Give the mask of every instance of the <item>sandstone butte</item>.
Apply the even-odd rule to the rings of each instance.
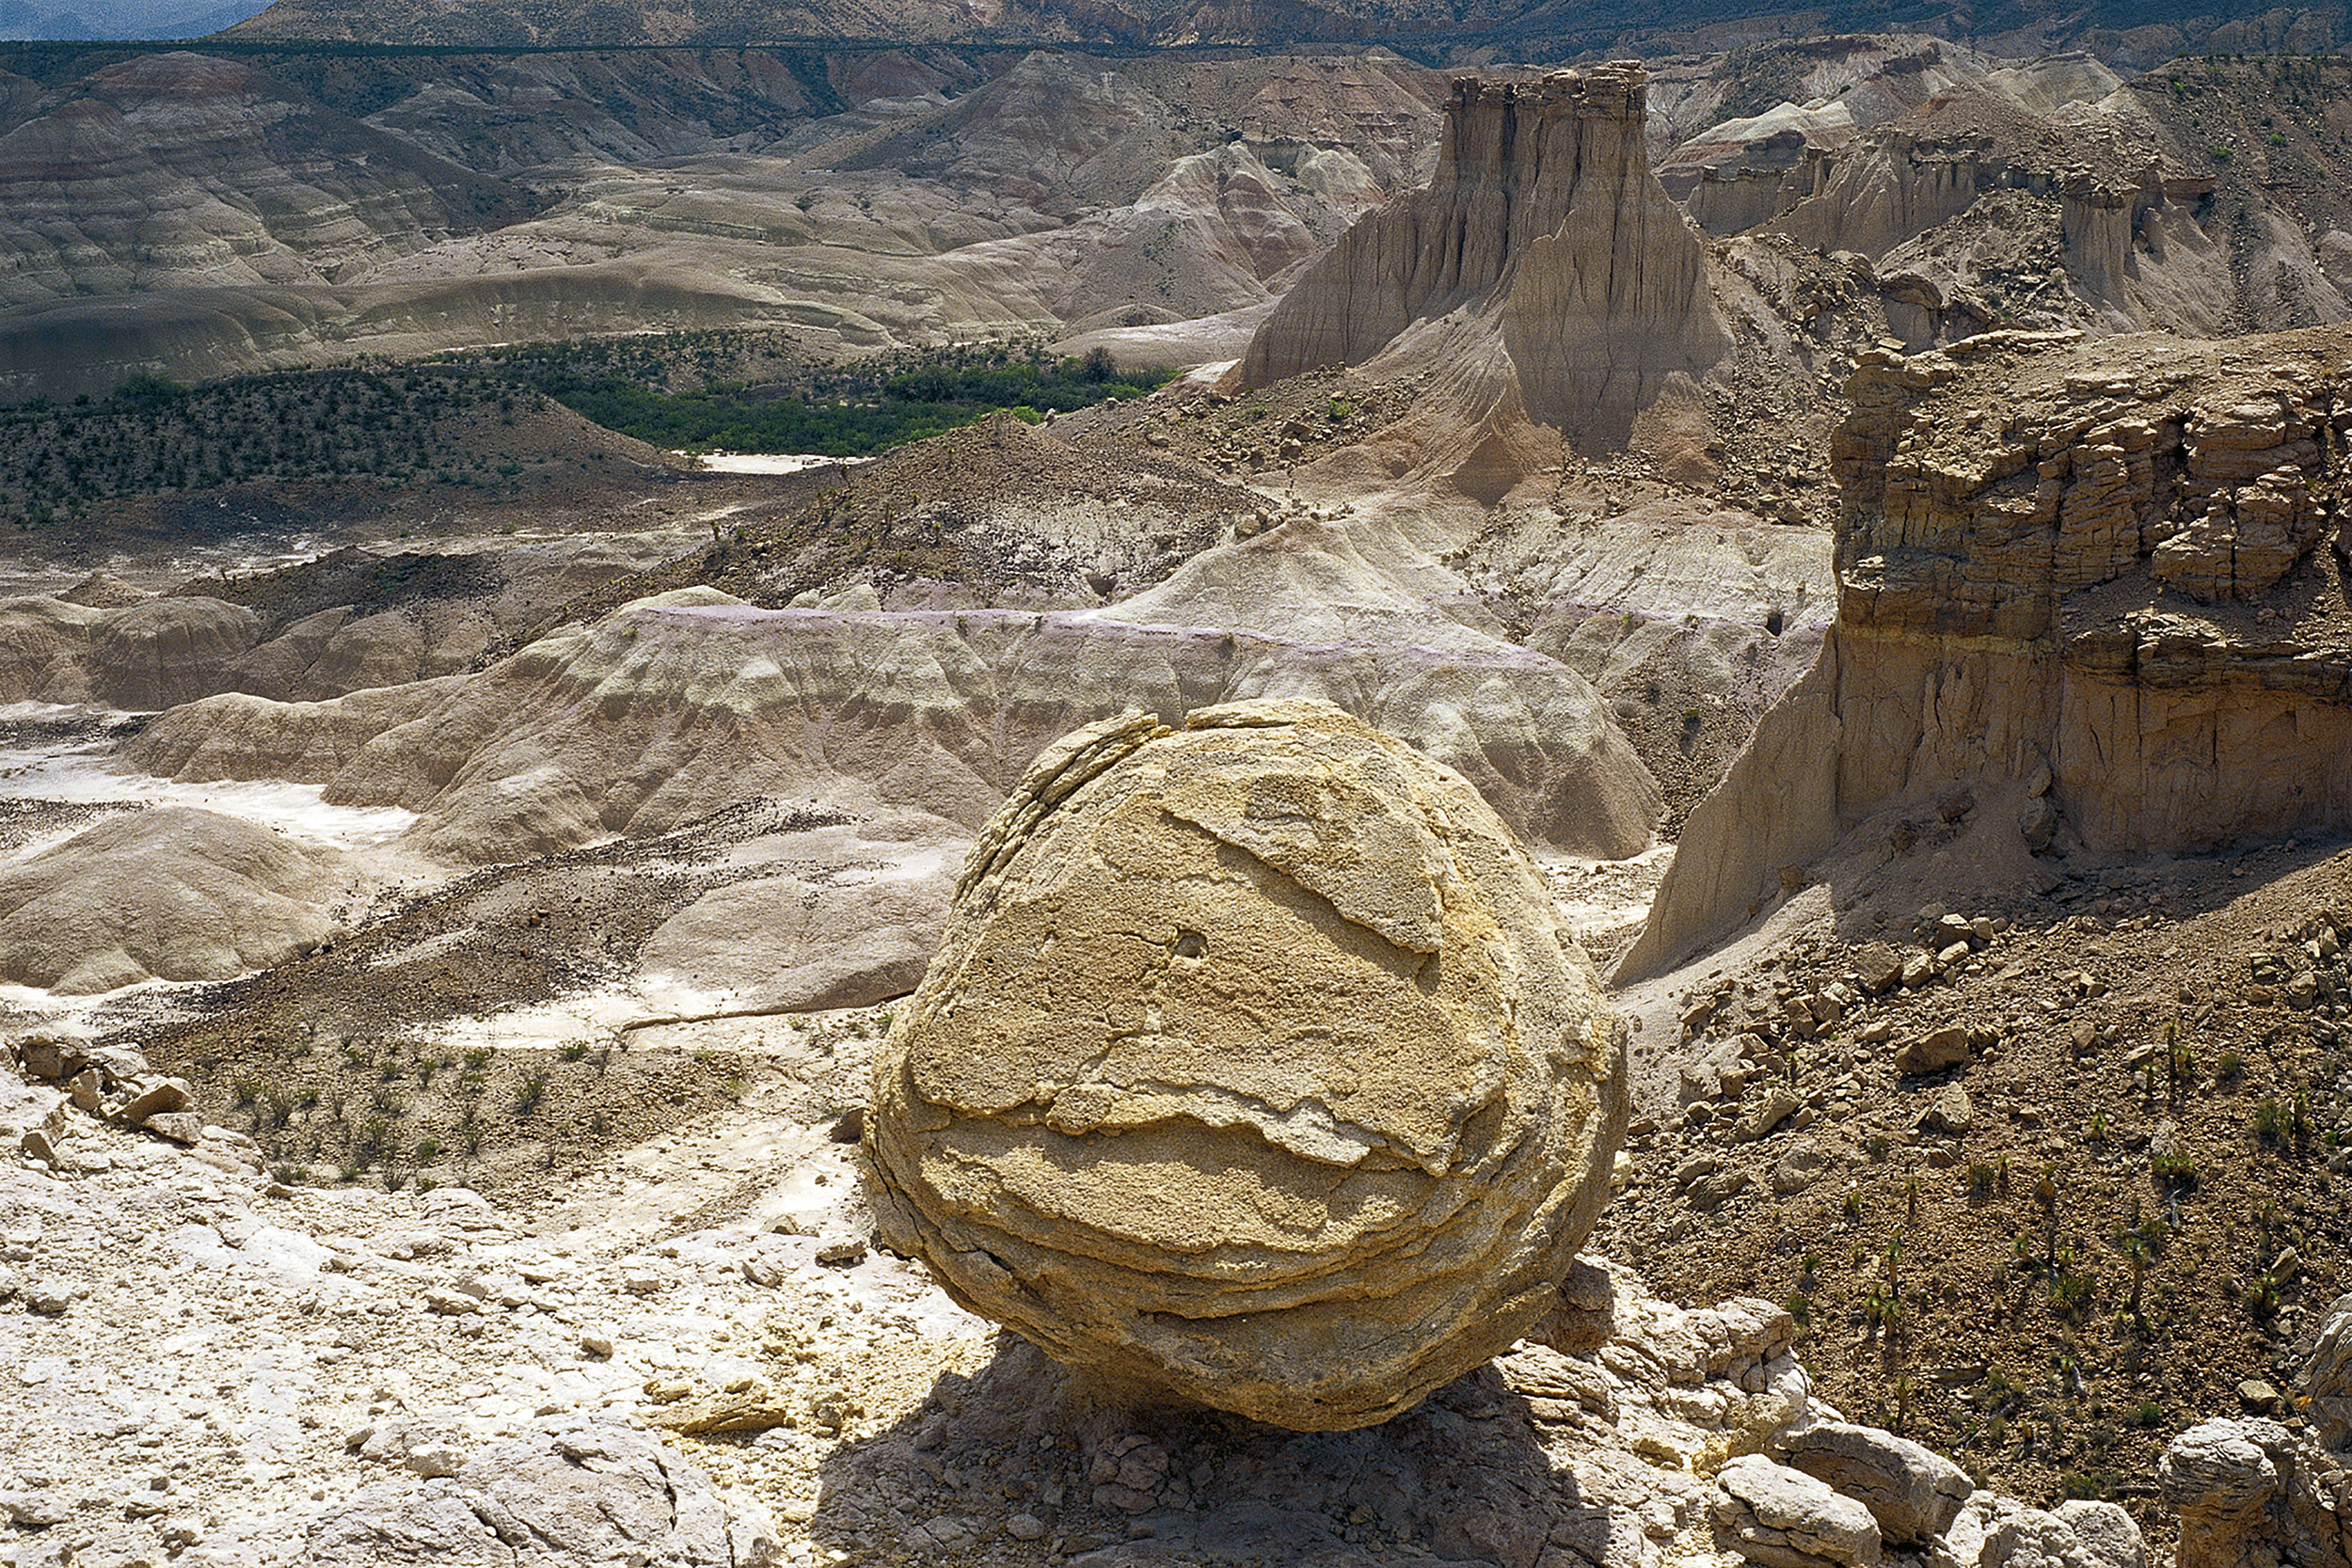
[[[1622,444],[1637,413],[1656,398],[1672,374],[1696,375],[1720,360],[1730,345],[1712,305],[1703,242],[1651,173],[1645,141],[1646,72],[1638,63],[1616,62],[1527,82],[1455,80],[1447,105],[1434,181],[1356,224],[1284,296],[1256,334],[1236,373],[1241,385],[1259,387],[1321,365],[1364,363],[1388,351],[1479,385],[1455,389],[1483,402],[1500,428],[1519,421],[1549,426],[1582,444]]]
[[[941,951],[878,1059],[865,1144],[881,1237],[895,1249],[925,1259],[949,1293],[1124,1398],[1173,1398],[1300,1430],[1347,1430],[1384,1421],[1509,1346],[1544,1311],[1604,1202],[1626,1114],[1621,1027],[1513,834],[1463,779],[1332,705],[1270,700],[1194,712],[1180,732],[1140,715],[1087,725],[1046,750],[973,847]]]

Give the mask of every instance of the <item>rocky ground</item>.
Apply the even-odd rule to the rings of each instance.
[[[1082,1562],[1106,1568],[1211,1561],[1386,1565],[1723,1562],[1735,1543],[1806,1564],[1875,1562],[1882,1529],[1981,1539],[2003,1528],[2104,1568],[2141,1568],[2137,1539],[2104,1514],[2045,1514],[1985,1495],[1962,1511],[1959,1472],[1885,1433],[1836,1425],[1789,1353],[1792,1319],[1760,1300],[1693,1311],[1662,1304],[1627,1272],[1580,1264],[1542,1334],[1401,1419],[1351,1434],[1296,1434],[1197,1412],[1128,1409],[1093,1396],[948,1304],[907,1265],[867,1248],[850,1148],[806,1120],[782,1074],[732,1110],[597,1162],[542,1201],[493,1206],[469,1188],[292,1188],[270,1180],[248,1139],[190,1119],[167,1137],[120,1124],[119,1089],[82,1112],[37,1077],[56,1063],[36,1047],[0,1078],[8,1120],[49,1152],[0,1164],[0,1371],[18,1390],[0,1412],[0,1559],[14,1564],[475,1563]]]
[[[2341,951],[2352,916],[2352,855],[2337,841],[2145,863],[2041,864],[2042,887],[1952,906],[1916,902],[1936,885],[1925,867],[1967,827],[1928,816],[1912,852],[1869,879],[1841,876],[1795,893],[1756,936],[1632,993],[1644,1011],[1646,1107],[1629,1140],[1636,1176],[1605,1222],[1606,1247],[1677,1292],[1753,1291],[1785,1303],[1802,1323],[1798,1353],[1831,1400],[1918,1438],[2023,1496],[2124,1498],[2154,1534],[2153,1460],[2169,1437],[2199,1414],[2244,1408],[2298,1418],[2281,1400],[2346,1266],[2340,1049],[2347,1010]]]

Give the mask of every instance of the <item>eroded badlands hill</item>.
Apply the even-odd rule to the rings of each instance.
[[[18,396],[103,393],[142,370],[187,379],[380,352],[407,356],[462,345],[717,325],[788,325],[827,355],[1014,332],[1188,321],[1266,305],[1287,273],[1420,169],[1434,124],[1435,78],[1391,55],[1226,61],[911,50],[373,56],[277,51],[228,59],[191,53],[19,58],[0,123],[0,210],[18,262],[0,323],[0,383]]]

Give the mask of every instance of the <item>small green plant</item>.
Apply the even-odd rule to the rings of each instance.
[[[589,1047],[585,1042],[574,1041],[565,1044],[559,1052],[560,1059],[566,1063],[575,1063],[584,1058],[588,1053]]]
[[[1863,1207],[1861,1195],[1858,1189],[1849,1190],[1845,1196],[1842,1207],[1845,1217],[1851,1222],[1858,1222],[1863,1216]]]
[[[2141,1402],[2132,1412],[2132,1424],[2143,1430],[2154,1429],[2163,1423],[2163,1413],[2160,1405],[2153,1400]]]
[[[2244,1059],[2236,1051],[2226,1051],[2217,1060],[2215,1073],[2217,1083],[2228,1084],[2233,1083],[2242,1077],[2244,1070]]]
[[[1865,1148],[1870,1159],[1875,1163],[1884,1163],[1888,1156],[1891,1146],[1888,1137],[1882,1133],[1874,1133],[1866,1139]]]
[[[513,1089],[513,1105],[517,1117],[527,1117],[535,1112],[544,1099],[548,1082],[545,1072],[524,1074]]]
[[[2105,1145],[2108,1140],[2110,1131],[2107,1117],[2104,1111],[2095,1112],[2086,1129],[2086,1139],[2089,1143]]]
[[[1991,1196],[1994,1189],[1996,1178],[1994,1167],[1986,1162],[1979,1161],[1972,1164],[1969,1168],[1967,1182],[1970,1196],[1981,1200]]]
[[[492,1059],[493,1053],[485,1047],[467,1050],[464,1056],[465,1065],[469,1068],[478,1069],[485,1068]]]
[[[2217,165],[2229,166],[2233,161],[2233,150],[2227,147],[2217,144],[2208,148],[2208,154]]]
[[[257,1077],[240,1076],[233,1081],[232,1089],[235,1105],[241,1108],[253,1105],[262,1093],[265,1086],[262,1080]]]
[[[2252,1114],[2252,1129],[2258,1140],[2268,1147],[2281,1147],[2288,1141],[2290,1131],[2290,1118],[2286,1110],[2276,1098],[2265,1098],[2257,1103]]]
[[[437,1141],[428,1137],[419,1141],[415,1148],[415,1159],[418,1164],[430,1164],[439,1157],[441,1147]]]

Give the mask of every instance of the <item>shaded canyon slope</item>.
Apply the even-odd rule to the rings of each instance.
[[[1986,334],[1924,356],[1876,355],[1855,376],[1834,459],[1841,489],[1838,618],[1816,667],[1761,722],[1749,751],[1690,819],[1680,856],[1622,974],[1652,972],[1760,911],[1850,832],[1904,842],[1904,814],[1982,816],[1987,875],[2031,878],[2034,853],[2054,849],[2110,856],[2200,850],[2352,821],[2352,611],[2346,608],[2343,539],[2345,334],[2325,329],[2199,344],[2166,338]]]

